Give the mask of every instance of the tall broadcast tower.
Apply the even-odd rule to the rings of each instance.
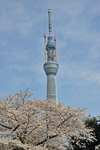
[[[51,18],[51,9],[49,9],[48,12],[49,20],[49,24],[48,29],[49,27],[49,34],[47,43],[46,41],[46,36],[44,33],[45,49],[45,60],[44,69],[47,76],[47,100],[50,100],[57,104],[57,95],[56,80],[56,76],[59,66],[57,62],[57,57],[56,42],[56,37],[55,35],[54,40],[51,34],[52,33]]]

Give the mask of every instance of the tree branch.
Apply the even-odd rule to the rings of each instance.
[[[0,126],[4,127],[8,129],[12,129],[12,128],[7,126],[0,123]]]
[[[15,131],[16,131],[20,125],[18,125],[12,130]]]
[[[53,136],[49,136],[48,140],[47,138],[35,145],[37,146],[42,144],[46,142],[50,139],[54,138],[58,136],[58,134],[57,134]]]

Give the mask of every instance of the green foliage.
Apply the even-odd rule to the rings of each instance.
[[[91,147],[91,144],[94,148],[95,146],[100,144],[100,116],[94,117],[89,116],[89,117],[85,122],[86,126],[89,127],[93,128],[93,131],[95,134],[97,141],[95,141],[89,144],[89,147]]]
[[[93,118],[90,114],[87,119],[86,118],[85,123],[86,127],[91,128],[93,129],[93,133],[94,133],[97,140],[91,142],[84,140],[86,139],[81,140],[83,139],[77,139],[79,140],[75,139],[75,137],[72,137],[73,142],[70,143],[72,146],[74,150],[80,150],[78,149],[83,150],[94,150],[96,146],[100,144],[100,116],[94,117],[93,115]],[[75,143],[79,142],[82,146],[82,144],[85,144],[85,147],[81,148]]]

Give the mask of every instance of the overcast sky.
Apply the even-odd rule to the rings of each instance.
[[[74,108],[80,107],[87,108],[86,113],[87,115],[90,114],[93,116],[100,115],[100,0],[36,0],[0,0],[0,97],[5,97],[11,93],[13,94],[22,90],[29,88],[30,91],[35,93],[34,97],[42,100],[46,99],[46,77],[45,73],[43,69],[44,60],[44,33],[48,34],[48,8],[52,9],[52,29],[53,27],[52,36],[56,35],[54,34],[56,29],[57,47],[57,54],[58,58],[59,68],[57,76],[57,83],[58,101],[64,103],[64,107],[70,105]]]

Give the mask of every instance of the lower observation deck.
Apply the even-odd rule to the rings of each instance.
[[[44,69],[46,73],[46,75],[47,75],[51,74],[56,75],[58,70],[59,66],[56,62],[50,61],[44,64]]]

